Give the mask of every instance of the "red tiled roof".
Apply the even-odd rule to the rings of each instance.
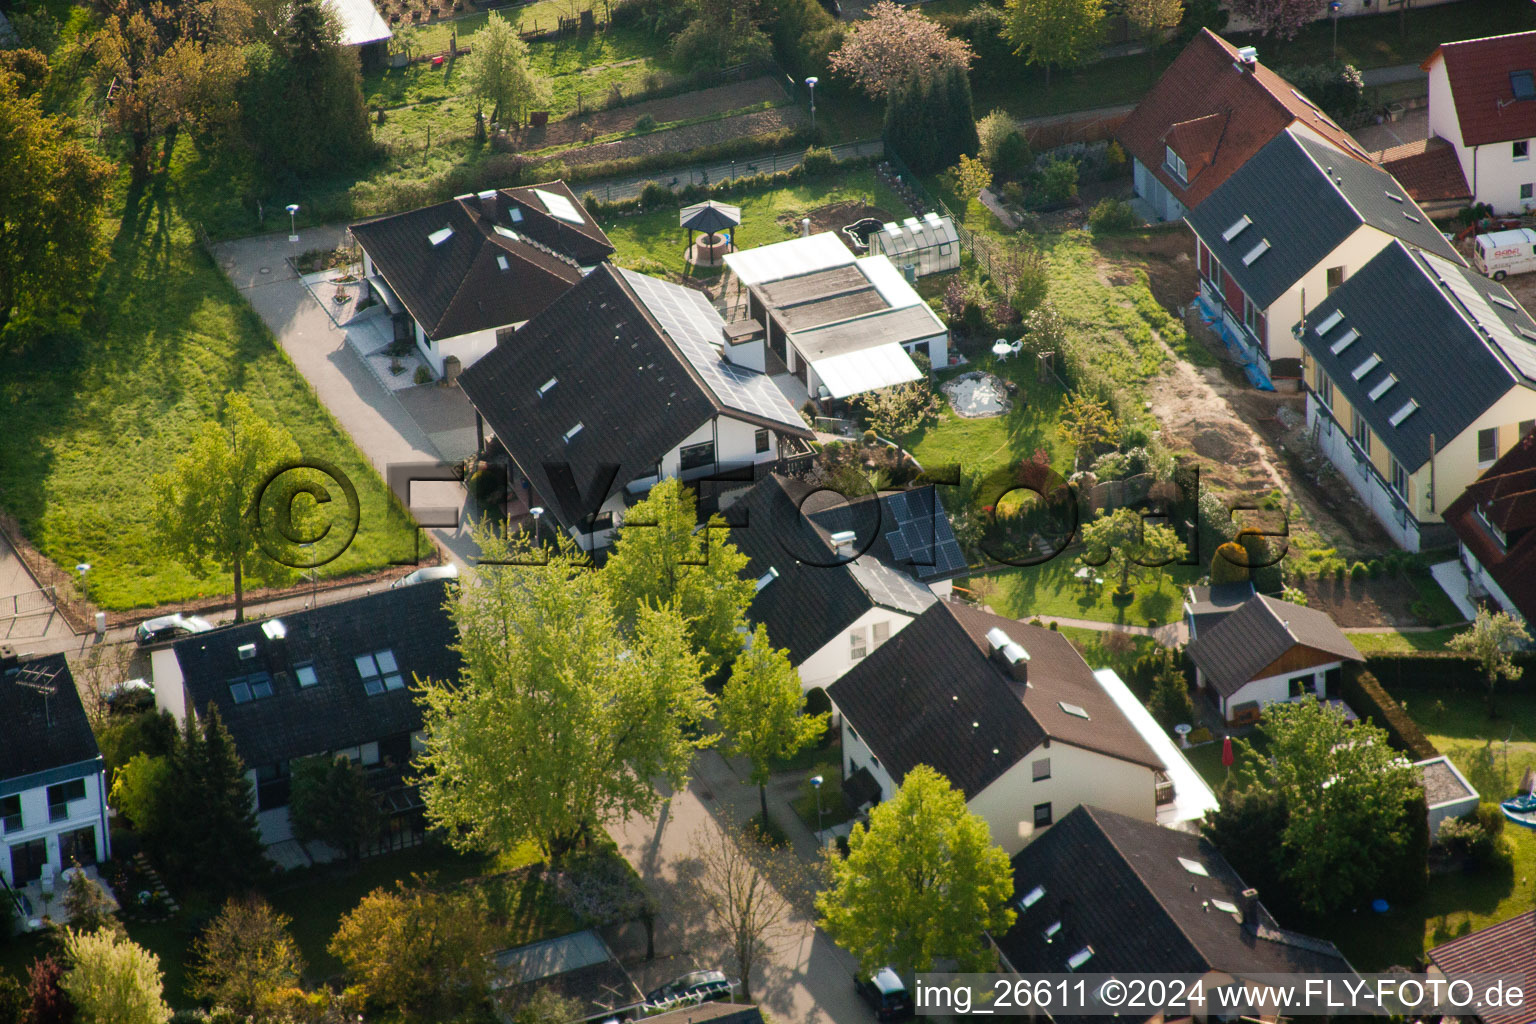
[[[1442,138],[1433,138],[1408,143],[1377,153],[1383,167],[1390,172],[1416,201],[1422,203],[1456,200],[1470,200],[1472,196],[1453,146]]]
[[[1447,974],[1489,973],[1494,974],[1525,974],[1529,977],[1536,976],[1536,911],[1530,911],[1489,927],[1468,934],[1428,951],[1428,959]],[[1483,1008],[1478,1015],[1485,1024],[1524,1024],[1531,1019],[1531,1010],[1522,1007],[1514,1009]]]
[[[1529,435],[1493,464],[1444,510],[1444,520],[1526,619],[1536,619],[1536,528],[1536,461],[1536,435]],[[1488,518],[1511,542],[1507,549],[1497,540],[1477,514],[1478,507],[1484,507]]]
[[[1510,72],[1536,69],[1536,31],[1518,33],[1441,44],[1421,66],[1429,71],[1437,58],[1444,60],[1464,146],[1471,146],[1536,137],[1536,100],[1515,101]]]
[[[1236,49],[1208,29],[1198,34],[1173,62],[1122,125],[1117,136],[1128,152],[1143,164],[1187,207],[1192,209],[1276,135],[1292,123],[1301,123],[1331,144],[1358,159],[1369,162],[1370,158],[1358,144],[1287,82],[1261,63],[1238,70]],[[1189,181],[1182,184],[1163,169],[1165,146],[1169,146],[1185,160]]]

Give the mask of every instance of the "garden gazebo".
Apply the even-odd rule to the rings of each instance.
[[[739,207],[710,200],[681,209],[680,226],[689,230],[687,253],[690,261],[707,265],[716,265],[725,252],[735,250],[733,229],[741,223],[741,211]],[[704,232],[705,236],[695,248],[694,232]],[[725,235],[729,228],[728,243]]]

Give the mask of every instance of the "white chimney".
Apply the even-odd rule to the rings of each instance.
[[[856,534],[853,530],[846,530],[832,533],[830,539],[834,553],[841,555],[852,555]]]
[[[802,219],[801,225],[802,229],[802,237],[809,237],[811,233],[811,219],[808,217]]]
[[[1239,68],[1240,72],[1243,65],[1251,68],[1256,65],[1257,59],[1257,49],[1253,46],[1245,46],[1238,49],[1237,53]]]

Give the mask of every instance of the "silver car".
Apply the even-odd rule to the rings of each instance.
[[[213,630],[214,626],[206,619],[196,616],[185,616],[179,613],[148,619],[137,627],[135,635],[138,645],[149,645],[176,640],[188,636]]]

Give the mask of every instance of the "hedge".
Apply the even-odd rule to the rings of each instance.
[[[1347,704],[1359,715],[1384,729],[1393,746],[1405,751],[1416,761],[1438,756],[1439,752],[1405,710],[1384,688],[1369,670],[1352,668],[1344,673],[1342,695]]]
[[[1394,689],[1450,691],[1480,694],[1486,691],[1486,680],[1477,661],[1469,655],[1451,651],[1431,652],[1395,652],[1371,653],[1366,660],[1367,667],[1384,685]],[[1526,670],[1521,678],[1514,681],[1499,680],[1499,689],[1518,689],[1536,683],[1536,654],[1522,653],[1513,657],[1515,665]]]

